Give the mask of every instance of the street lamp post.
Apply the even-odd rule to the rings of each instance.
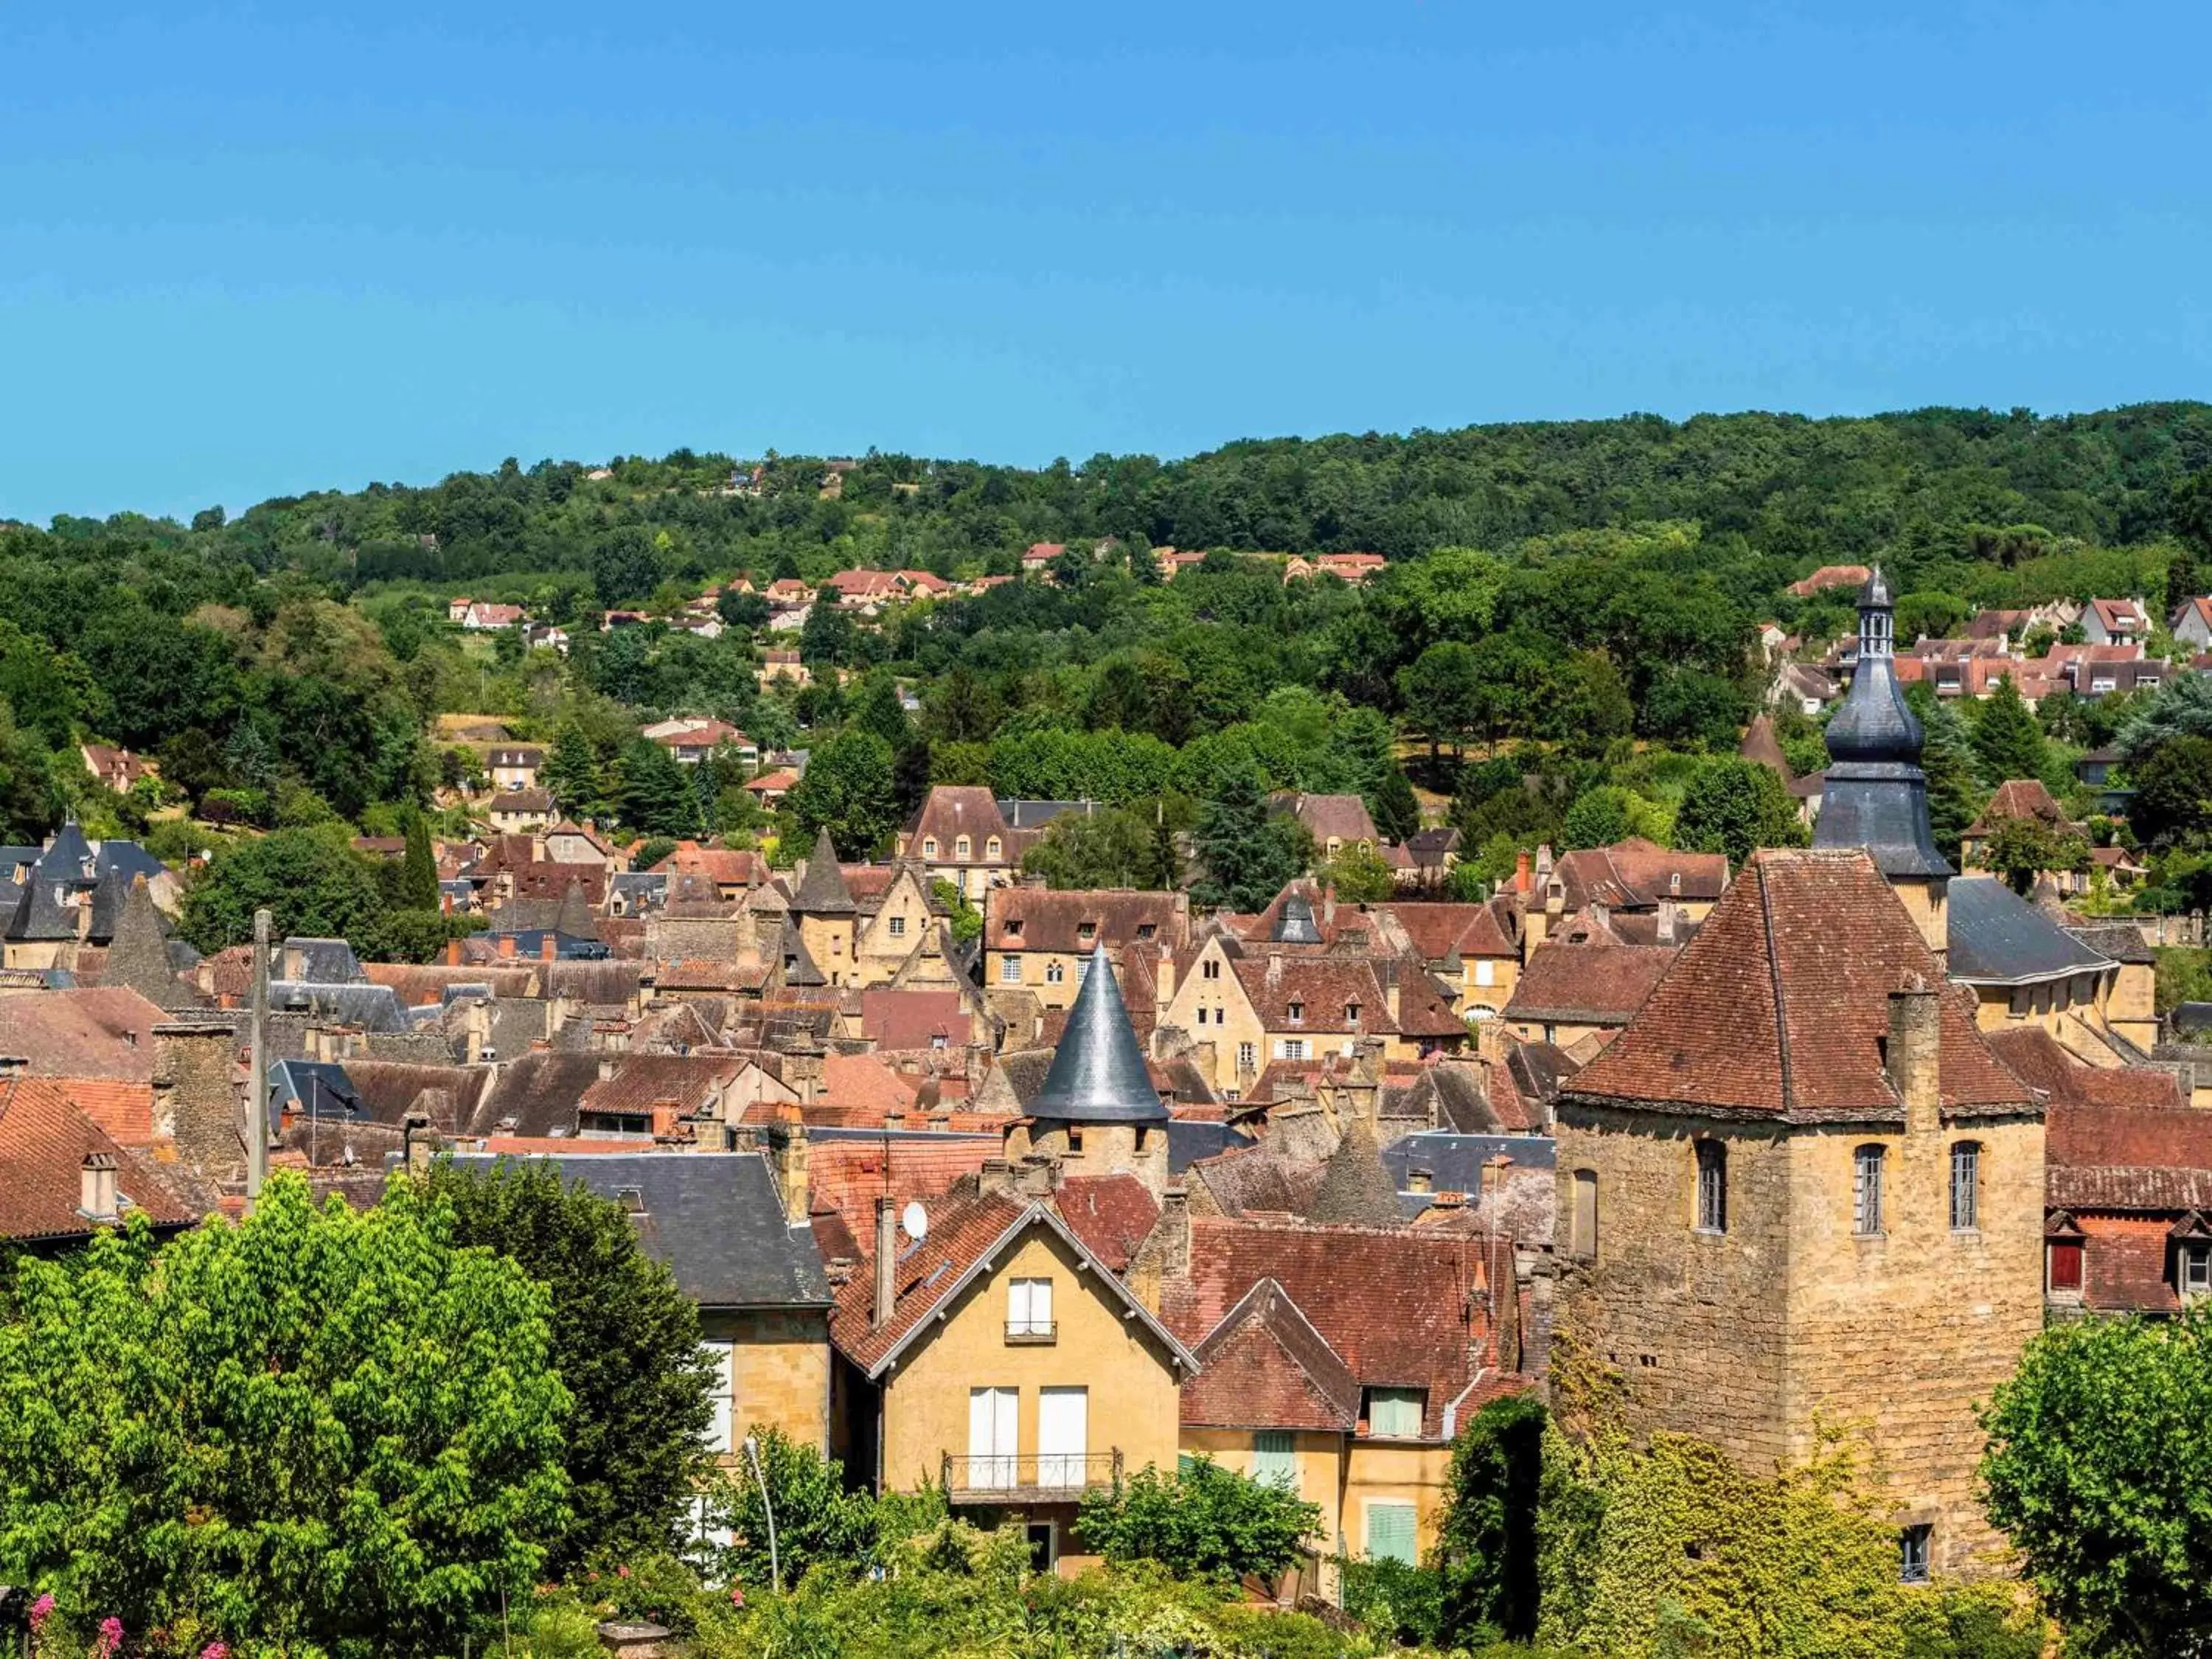
[[[772,1589],[779,1595],[781,1589],[777,1540],[771,1498],[758,1456],[758,1443],[756,1436],[749,1434],[744,1437],[743,1446],[747,1460],[760,1490],[767,1521],[768,1540],[771,1560]]]

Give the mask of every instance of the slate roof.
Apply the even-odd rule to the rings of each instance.
[[[296,1103],[296,1115],[324,1122],[365,1123],[374,1121],[372,1112],[355,1088],[343,1063],[301,1060],[279,1060],[270,1065],[267,1111],[272,1130],[278,1126],[288,1104]]]
[[[787,1224],[782,1199],[761,1153],[592,1153],[542,1158],[565,1180],[580,1180],[595,1194],[625,1204],[646,1253],[668,1265],[681,1289],[702,1308],[825,1308],[833,1296],[809,1228]],[[481,1166],[495,1161],[488,1156],[462,1155],[454,1162]]]
[[[1889,1021],[1889,994],[1915,981],[1940,991],[1944,977],[1910,915],[1863,851],[1759,851],[1624,1030],[1560,1092],[1561,1103],[1799,1121],[1895,1121],[1903,1105],[1881,1063]],[[1961,1114],[2035,1111],[2028,1090],[2002,1066],[1975,1026],[1965,993],[1941,997],[1940,1092],[1944,1108]]]
[[[74,1103],[69,1085],[52,1079],[18,1077],[0,1083],[0,1238],[27,1242],[89,1235],[94,1225],[81,1211],[82,1163],[88,1155],[102,1152],[116,1159],[118,1194],[131,1203],[121,1213],[143,1212],[158,1230],[167,1231],[191,1224],[194,1216]]]
[[[343,938],[294,936],[286,938],[275,952],[276,962],[295,969],[289,976],[298,981],[318,984],[346,984],[363,981],[367,976],[351,944]]]
[[[1965,982],[2004,985],[2033,984],[2077,973],[2100,971],[2110,965],[2109,961],[1995,878],[1964,878],[1949,882],[1948,908],[1948,966],[1950,977]]]
[[[271,1012],[306,1012],[317,1020],[356,1027],[373,1035],[410,1031],[415,1027],[392,987],[368,983],[333,983],[272,980],[269,990],[269,1005]]]
[[[1066,1026],[1040,1091],[1030,1107],[1032,1115],[1060,1121],[1101,1123],[1164,1123],[1170,1118],[1148,1075],[1109,959],[1094,957],[1069,1014]]]
[[[1252,1146],[1251,1139],[1226,1122],[1176,1117],[1170,1121],[1167,1129],[1169,1146],[1169,1168],[1170,1174],[1180,1175],[1200,1160],[1218,1157],[1224,1152]]]

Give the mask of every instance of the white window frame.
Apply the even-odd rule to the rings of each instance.
[[[996,862],[1001,860],[1003,854],[1003,844],[1000,837],[994,836],[988,838],[986,842],[986,857],[988,861]]]
[[[1015,953],[1008,952],[1001,954],[999,976],[1000,984],[1020,984],[1023,976],[1020,956]]]
[[[1478,958],[1474,963],[1474,985],[1479,988],[1491,988],[1496,985],[1496,962],[1487,958]]]
[[[1256,1069],[1256,1046],[1251,1042],[1239,1042],[1237,1049],[1237,1068],[1240,1073],[1250,1072]]]
[[[1011,1279],[1008,1288],[1007,1336],[1040,1338],[1054,1334],[1053,1281],[1048,1276]]]
[[[1306,1043],[1303,1038],[1279,1038],[1276,1043],[1276,1059],[1302,1062],[1306,1057]]]
[[[895,915],[887,918],[889,937],[902,938],[905,933],[906,917],[902,915]]]
[[[1949,1205],[1950,1228],[1954,1232],[1978,1231],[1981,1145],[1978,1142],[1960,1141],[1952,1144],[1950,1157]]]
[[[954,846],[954,857],[956,861],[967,862],[971,860],[972,842],[969,837],[964,834],[956,837]]]
[[[937,838],[933,836],[924,837],[922,849],[925,857],[933,858],[938,856],[939,844]]]
[[[736,1414],[734,1366],[736,1343],[732,1338],[707,1338],[700,1344],[714,1373],[709,1392],[714,1412],[706,1432],[707,1449],[713,1453],[727,1454],[736,1449]]]
[[[1878,1145],[1869,1144],[1856,1147],[1853,1152],[1853,1236],[1864,1238],[1879,1237],[1883,1234],[1883,1178],[1886,1164],[1886,1149]]]

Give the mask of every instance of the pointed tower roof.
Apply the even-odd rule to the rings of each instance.
[[[855,903],[844,879],[827,828],[820,832],[791,907],[795,913],[805,915],[850,915],[855,912]]]
[[[596,924],[580,881],[572,879],[564,890],[554,923],[554,932],[574,938],[588,939],[596,937]]]
[[[1933,843],[1921,757],[1923,740],[1922,726],[1905,702],[1894,672],[1893,608],[1887,585],[1876,568],[1859,595],[1859,652],[1849,695],[1826,729],[1826,743],[1832,761],[1826,771],[1814,845],[1822,848],[1865,848],[1886,878],[1945,878],[1954,873]]]
[[[143,875],[131,878],[115,918],[101,982],[106,987],[124,987],[138,992],[157,1006],[167,1009],[187,1005],[191,1000],[172,967],[161,918],[153,902],[148,883]]]
[[[1271,933],[1271,939],[1278,943],[1320,944],[1323,942],[1311,903],[1304,896],[1294,893],[1285,898]]]
[[[1151,1080],[1109,959],[1101,951],[1094,952],[1042,1088],[1029,1109],[1033,1117],[1073,1122],[1152,1123],[1167,1121],[1170,1115]]]
[[[39,871],[49,881],[60,880],[81,883],[92,879],[94,859],[93,851],[72,811],[39,860]]]
[[[819,988],[827,986],[827,977],[808,951],[795,922],[787,918],[782,931],[780,952],[783,963],[783,981],[787,988]]]

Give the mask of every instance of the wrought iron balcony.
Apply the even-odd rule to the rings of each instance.
[[[941,1482],[949,1502],[965,1504],[1005,1504],[1071,1501],[1089,1488],[1120,1486],[1123,1477],[1123,1453],[1117,1448],[1103,1453],[1053,1453],[1019,1455],[942,1455]]]

